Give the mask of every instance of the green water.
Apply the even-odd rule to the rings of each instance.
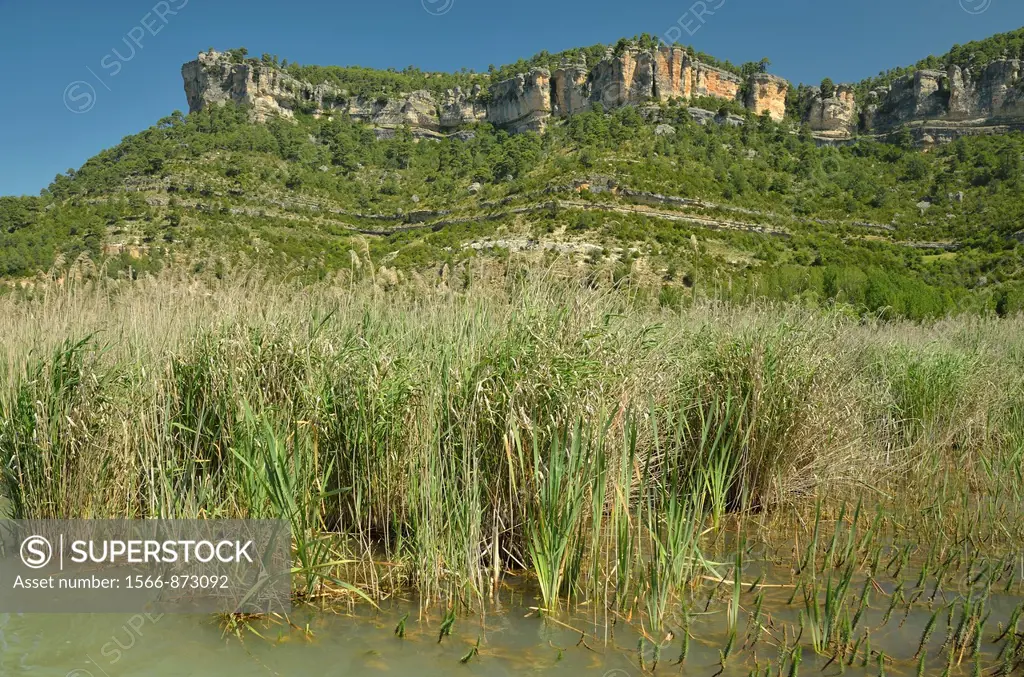
[[[298,676],[407,675],[589,675],[621,677],[644,674],[637,655],[638,628],[626,620],[599,619],[580,615],[544,622],[526,608],[514,608],[457,620],[451,634],[438,644],[439,616],[418,620],[415,606],[394,605],[379,611],[363,607],[354,613],[297,614],[291,619],[301,630],[278,624],[256,626],[264,639],[249,634],[244,641],[224,636],[215,619],[208,616],[78,615],[0,615],[0,673],[6,677],[132,677],[228,677],[258,675]],[[872,635],[873,646],[892,658],[887,674],[915,674],[914,654],[931,612],[924,608],[896,617]],[[721,671],[719,651],[727,640],[724,613],[713,611],[696,617],[684,674],[713,676]],[[721,675],[746,676],[757,660],[762,667],[777,659],[777,649],[767,637],[751,650],[733,654]],[[797,609],[786,605],[782,590],[767,603],[776,632],[796,621]],[[682,646],[679,636],[665,643],[656,674],[681,674],[676,662]],[[818,674],[829,658],[816,656],[805,646],[802,674]],[[993,618],[1008,615],[1018,600],[1009,597],[992,599]],[[844,672],[853,675],[879,675],[876,663],[861,668],[859,662]],[[407,612],[411,613],[404,640],[394,636],[396,622]],[[884,609],[871,608],[865,620],[872,627],[879,626]],[[937,656],[929,662],[927,674],[939,675],[944,661]],[[940,624],[930,645],[936,655],[946,629]],[[466,664],[460,662],[480,638],[480,653]],[[956,674],[971,674],[972,664],[966,661]],[[984,647],[988,662],[994,658],[994,647]],[[649,675],[652,655],[649,646],[645,658]],[[834,663],[824,674],[839,674]]]
[[[0,619],[0,672],[7,676],[31,675],[35,677],[167,676],[316,675],[447,675],[457,670],[469,675],[574,674],[636,674],[628,653],[611,646],[597,646],[594,651],[576,646],[580,634],[514,612],[457,620],[451,636],[438,643],[439,618],[425,623],[409,618],[405,639],[395,637],[393,631],[404,610],[397,608],[380,613],[363,613],[358,616],[324,614],[292,620],[304,626],[308,622],[311,635],[281,626],[259,626],[265,640],[250,635],[242,642],[233,637],[224,638],[219,627],[208,617],[169,615],[155,617],[62,615],[6,616]],[[464,665],[459,662],[475,645],[478,635],[482,637],[480,655]]]

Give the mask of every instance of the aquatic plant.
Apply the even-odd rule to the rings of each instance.
[[[1022,320],[947,319],[929,325],[863,322],[794,307],[732,308],[699,303],[668,310],[630,281],[616,287],[560,269],[510,268],[459,290],[433,287],[387,291],[371,283],[301,288],[254,279],[201,286],[191,279],[55,288],[30,299],[0,298],[0,466],[8,513],[18,517],[280,517],[292,524],[295,601],[322,604],[415,594],[425,616],[442,608],[443,626],[502,597],[509,577],[530,579],[514,594],[535,596],[551,627],[581,613],[605,630],[591,645],[635,629],[648,667],[678,640],[681,662],[707,646],[731,666],[779,675],[798,670],[805,652],[818,652],[834,671],[856,666],[904,673],[916,668],[889,644],[896,624],[913,629],[918,668],[1020,671],[1024,524],[1024,377]]]

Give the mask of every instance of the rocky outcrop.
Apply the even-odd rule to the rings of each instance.
[[[757,115],[768,114],[772,119],[780,120],[784,118],[786,113],[786,101],[789,88],[789,82],[778,77],[767,74],[755,74],[749,80],[749,86],[746,96],[745,105]]]
[[[966,119],[972,115],[976,104],[976,92],[968,70],[965,76],[964,69],[955,65],[950,67],[948,74],[950,85],[950,95],[948,103],[948,116],[952,119]]]
[[[490,86],[486,93],[477,85],[470,92],[456,88],[438,96],[424,89],[395,97],[354,97],[335,87],[302,82],[281,69],[254,61],[236,62],[227,54],[210,51],[183,66],[182,75],[191,112],[229,101],[250,106],[254,120],[264,121],[271,116],[292,117],[297,109],[324,115],[340,111],[376,127],[380,136],[389,136],[399,126],[406,126],[419,136],[433,137],[450,134],[469,123],[485,121],[514,133],[543,130],[550,118],[571,116],[600,104],[607,110],[625,105],[705,97],[741,102],[759,114],[766,113],[777,119],[784,118],[787,81],[764,74],[753,75],[746,84],[738,75],[697,61],[682,48],[664,46],[656,50],[626,49],[617,54],[609,49],[604,58],[591,66],[583,62],[562,64],[558,70],[534,69]]]
[[[781,78],[765,74],[754,74],[746,82],[739,76],[693,59],[683,48],[666,46],[655,50],[626,49],[617,55],[609,49],[604,58],[591,67],[582,62],[565,64],[553,72],[538,69],[491,86],[487,117],[489,122],[513,131],[542,130],[551,117],[566,117],[589,109],[598,104],[607,110],[622,106],[703,97],[710,97],[740,102],[758,114],[767,113],[776,120],[783,120],[789,83]],[[546,82],[549,92],[543,91]]]
[[[739,97],[743,83],[742,78],[734,74],[696,61],[689,70],[691,87],[686,90],[689,97],[696,96],[707,96],[729,100],[735,100]]]
[[[979,107],[992,111],[992,116],[996,118],[1019,117],[1024,116],[1024,83],[1022,83],[1022,62],[1018,60],[1001,60],[992,63],[987,66],[977,87]]]
[[[460,127],[471,123],[484,121],[487,115],[485,106],[480,102],[482,88],[477,84],[468,92],[464,92],[461,87],[456,87],[452,90],[447,90],[439,102],[439,124],[442,129],[448,129]]]
[[[229,101],[250,106],[255,121],[264,121],[273,116],[292,118],[297,110],[319,114],[344,113],[374,126],[379,136],[388,136],[403,125],[420,137],[472,134],[461,129],[470,124],[485,121],[514,133],[543,130],[550,119],[571,116],[600,104],[607,110],[629,104],[639,106],[706,97],[738,102],[754,112],[780,120],[785,116],[789,82],[761,72],[744,79],[731,72],[703,63],[679,46],[665,46],[652,50],[629,48],[615,52],[609,49],[597,63],[563,63],[557,70],[534,69],[488,87],[457,88],[441,93],[422,90],[389,97],[350,96],[349,92],[326,84],[314,85],[297,79],[281,68],[251,60],[239,63],[227,54],[207,51],[181,69],[191,112]],[[1002,59],[974,69],[951,65],[946,71],[917,70],[857,100],[853,86],[840,84],[827,98],[816,88],[801,98],[801,117],[822,142],[843,142],[861,134],[886,135],[906,125],[921,144],[940,143],[969,134],[991,133],[1024,127],[1024,69],[1020,60]]]
[[[250,106],[254,121],[263,122],[273,115],[292,119],[295,110],[307,110],[318,114],[345,113],[384,132],[406,125],[419,136],[438,136],[452,132],[465,125],[485,120],[488,112],[481,101],[482,90],[478,85],[467,93],[457,87],[438,97],[424,89],[393,98],[351,97],[343,90],[327,85],[314,85],[298,80],[280,69],[250,62],[234,63],[227,54],[207,52],[182,67],[182,74],[190,112],[229,101]]]
[[[570,64],[564,64],[552,74],[551,87],[551,113],[557,117],[566,117],[587,110],[590,106],[588,83],[589,71],[585,62]]]
[[[533,69],[527,73],[517,75],[515,78],[498,83],[490,88],[490,99],[487,104],[486,119],[492,124],[515,133],[530,131],[542,131],[546,120],[550,117],[552,109],[551,82],[551,73],[545,69]]]
[[[915,139],[921,144],[942,143],[967,135],[995,133],[1024,125],[1024,84],[1021,61],[1004,58],[974,70],[952,65],[945,71],[923,69],[905,75],[886,87],[869,92],[862,101],[855,101],[852,87],[840,86],[834,97],[824,99],[814,91],[805,103],[804,120],[821,136],[850,137],[857,132],[884,136],[904,126],[910,126]]]
[[[804,121],[808,123],[813,131],[821,133],[825,136],[834,136],[841,137],[850,135],[855,130],[858,118],[854,90],[851,85],[842,84],[837,86],[831,96],[824,97],[820,89],[811,91],[810,95],[805,104]]]
[[[948,84],[942,71],[920,70],[898,79],[888,89],[876,91],[865,109],[866,114],[865,118],[866,124],[871,131],[886,131],[912,120],[942,117],[947,110],[950,97]]]
[[[485,119],[486,111],[478,101],[479,90],[467,95],[457,88],[449,91],[439,100],[430,92],[423,90],[416,91],[398,98],[386,98],[370,99],[361,97],[348,99],[340,98],[319,109],[321,113],[344,112],[356,120],[371,124],[379,130],[393,130],[402,126],[408,127],[420,136],[432,136],[450,133],[467,124]]]
[[[311,102],[321,105],[325,95],[332,94],[327,87],[318,88],[298,80],[278,69],[250,63],[234,63],[226,55],[215,52],[200,53],[198,59],[185,64],[182,69],[185,90],[191,112],[201,110],[205,107],[231,101],[252,106],[254,119],[262,121],[272,114],[290,117],[295,106],[301,102]]]
[[[601,103],[606,109],[613,108],[632,103],[641,103],[654,97],[654,63],[647,52],[641,60],[639,50],[626,50],[620,56],[615,56],[610,52],[591,70],[588,81],[591,103]]]
[[[657,98],[663,101],[671,99],[690,98],[687,90],[688,72],[692,64],[685,50],[678,47],[659,49],[654,55],[654,85]]]

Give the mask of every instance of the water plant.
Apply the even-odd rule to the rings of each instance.
[[[733,309],[711,304],[664,310],[632,282],[606,288],[596,281],[514,267],[466,289],[384,290],[372,284],[305,288],[228,281],[194,294],[189,284],[168,280],[165,288],[56,289],[39,299],[0,298],[0,464],[7,511],[17,517],[278,517],[292,525],[294,601],[320,605],[414,594],[424,615],[443,608],[440,642],[461,615],[490,608],[508,594],[535,598],[546,623],[571,625],[588,647],[634,632],[646,666],[655,667],[669,642],[681,641],[679,663],[693,662],[696,646],[718,647],[720,663],[780,675],[798,670],[805,651],[819,653],[831,669],[913,670],[891,643],[896,623],[915,633],[917,668],[1019,671],[1022,659],[1021,610],[1024,434],[1021,321],[946,319],[935,325],[865,324],[798,308]],[[407,615],[393,631],[403,637]]]

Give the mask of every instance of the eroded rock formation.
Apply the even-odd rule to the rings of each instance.
[[[252,106],[254,120],[265,121],[270,115],[293,117],[296,109],[320,113],[343,112],[385,131],[404,125],[423,137],[448,134],[472,122],[486,121],[514,133],[543,130],[551,117],[567,117],[600,104],[607,110],[624,105],[703,97],[713,97],[742,103],[759,114],[766,113],[777,119],[783,119],[788,82],[762,73],[751,77],[746,84],[738,75],[696,61],[681,47],[665,47],[655,50],[626,49],[618,55],[609,50],[603,59],[589,67],[586,63],[566,63],[553,72],[539,68],[491,85],[485,96],[479,85],[466,93],[458,87],[439,96],[424,90],[386,98],[351,97],[344,91],[328,85],[314,85],[300,81],[278,68],[253,62],[236,63],[226,54],[207,51],[181,68],[190,112],[228,101]]]
[[[558,117],[571,115],[600,103],[606,110],[628,104],[640,104],[698,97],[710,97],[739,102],[759,114],[766,112],[778,121],[784,117],[789,83],[781,78],[765,74],[752,75],[746,82],[740,76],[696,61],[681,47],[663,47],[652,52],[629,48],[616,56],[610,49],[603,59],[589,69],[581,63],[563,65],[552,74],[551,115]]]
[[[490,97],[486,109],[486,120],[498,127],[517,133],[528,131],[542,131],[546,120],[551,116],[552,106],[551,73],[545,69],[533,69],[527,73],[518,75],[514,78],[497,83],[490,88]]]
[[[279,68],[251,61],[236,63],[226,54],[207,51],[181,68],[190,111],[229,101],[250,105],[254,120],[264,121],[271,116],[293,117],[296,109],[329,114],[338,110],[375,126],[382,135],[404,125],[420,136],[448,135],[471,123],[486,121],[511,132],[542,131],[550,119],[571,116],[600,104],[605,108],[708,97],[739,102],[755,113],[784,119],[789,82],[761,72],[745,78],[701,62],[680,47],[664,46],[655,50],[626,49],[616,54],[610,48],[598,63],[564,63],[553,71],[538,68],[490,85],[486,92],[478,85],[467,91],[457,88],[439,94],[422,90],[391,97],[356,97],[329,85],[314,85],[298,80]],[[1021,60],[1002,59],[973,70],[953,65],[947,71],[917,70],[857,100],[853,85],[839,85],[827,98],[815,89],[802,99],[802,118],[821,139],[844,140],[861,133],[883,135],[907,125],[922,143],[940,142],[966,135],[1024,127],[1024,83]]]
[[[815,91],[805,100],[804,117],[814,131],[833,138],[850,137],[856,133],[883,135],[905,126],[910,126],[917,140],[924,143],[948,141],[964,135],[998,132],[1024,125],[1024,84],[1020,60],[1003,59],[994,61],[974,71],[952,64],[946,71],[918,70],[896,80],[889,86],[871,91],[860,101],[855,100],[854,89],[846,84],[838,87],[835,96],[824,99]]]
[[[211,104],[219,104],[229,101],[248,104],[253,107],[253,117],[262,122],[269,114],[291,116],[293,107],[300,102],[309,101],[322,105],[327,88],[318,88],[297,80],[286,73],[277,69],[248,63],[240,64],[233,63],[226,55],[215,52],[200,53],[198,59],[185,64],[182,69],[185,90],[191,112],[200,110]]]
[[[314,85],[298,80],[280,69],[260,64],[232,62],[228,55],[216,52],[201,53],[197,60],[185,64],[182,69],[185,90],[191,112],[228,101],[251,106],[254,121],[264,122],[271,116],[294,117],[294,111],[304,109],[319,113],[344,112],[381,130],[391,130],[405,125],[421,136],[446,134],[470,123],[486,120],[487,111],[480,99],[481,90],[478,86],[467,92],[457,87],[438,97],[426,90],[415,91],[396,98],[351,97],[344,91],[326,84]]]
[[[825,98],[820,90],[812,91],[806,105],[804,119],[814,131],[823,133],[825,135],[841,137],[849,135],[856,127],[858,118],[856,101],[853,86],[843,84],[837,87],[832,95]]]
[[[767,74],[758,74],[751,77],[749,81],[749,89],[746,96],[745,106],[759,116],[767,112],[774,120],[780,120],[784,118],[786,113],[786,100],[790,84],[786,80]]]

